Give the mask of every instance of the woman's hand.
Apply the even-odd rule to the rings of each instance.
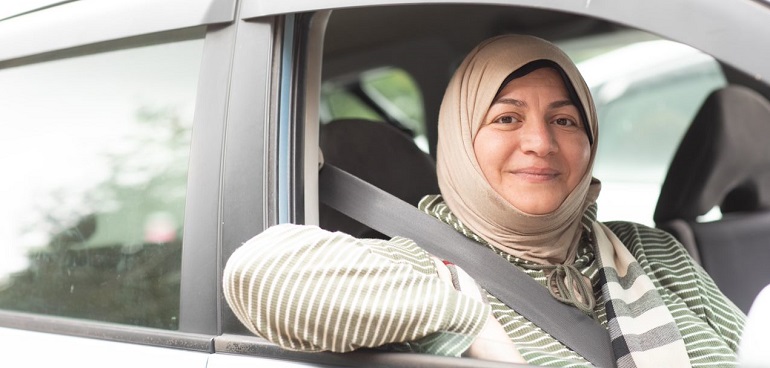
[[[520,363],[526,363],[516,347],[510,339],[504,329],[491,313],[485,324],[473,343],[466,351],[463,355],[469,357],[487,360]],[[484,302],[484,293],[471,277],[463,270],[458,267],[454,268],[456,275],[455,281],[453,281],[452,272],[448,269],[455,266],[447,263],[433,256],[439,278],[459,291],[481,302]]]
[[[474,342],[464,354],[466,356],[480,359],[507,362],[516,363],[526,363],[526,362],[497,320],[490,314],[485,325]]]

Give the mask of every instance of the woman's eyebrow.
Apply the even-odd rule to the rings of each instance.
[[[574,106],[573,102],[569,100],[561,100],[559,101],[555,101],[551,103],[548,105],[548,109],[554,109],[563,107],[568,106]]]
[[[494,101],[492,105],[501,104],[507,104],[512,105],[518,107],[526,107],[528,106],[526,102],[512,98],[501,98]],[[550,103],[547,108],[552,109],[560,108],[566,106],[574,106],[573,102],[569,100],[561,100],[555,101]]]
[[[511,98],[500,98],[495,100],[494,100],[492,104],[494,105],[499,104],[508,104],[513,105],[517,107],[526,107],[527,103],[524,101],[519,100]]]

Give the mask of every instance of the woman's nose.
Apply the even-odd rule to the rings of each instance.
[[[521,144],[521,149],[526,153],[533,153],[539,156],[545,156],[558,150],[558,146],[551,128],[545,121],[541,120],[531,121],[525,123],[520,131],[522,135],[520,140]]]

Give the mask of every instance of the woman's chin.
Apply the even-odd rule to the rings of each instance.
[[[540,199],[532,197],[526,198],[506,198],[507,201],[518,210],[526,214],[533,215],[545,215],[554,212],[559,206],[562,201],[557,201],[551,198]]]

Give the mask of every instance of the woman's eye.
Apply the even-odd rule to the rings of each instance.
[[[517,121],[513,116],[507,115],[505,116],[503,116],[496,119],[495,122],[503,124],[509,124],[513,123]]]
[[[568,127],[566,126],[577,126],[577,123],[571,119],[565,118],[558,118],[554,120],[554,122],[556,125]]]

